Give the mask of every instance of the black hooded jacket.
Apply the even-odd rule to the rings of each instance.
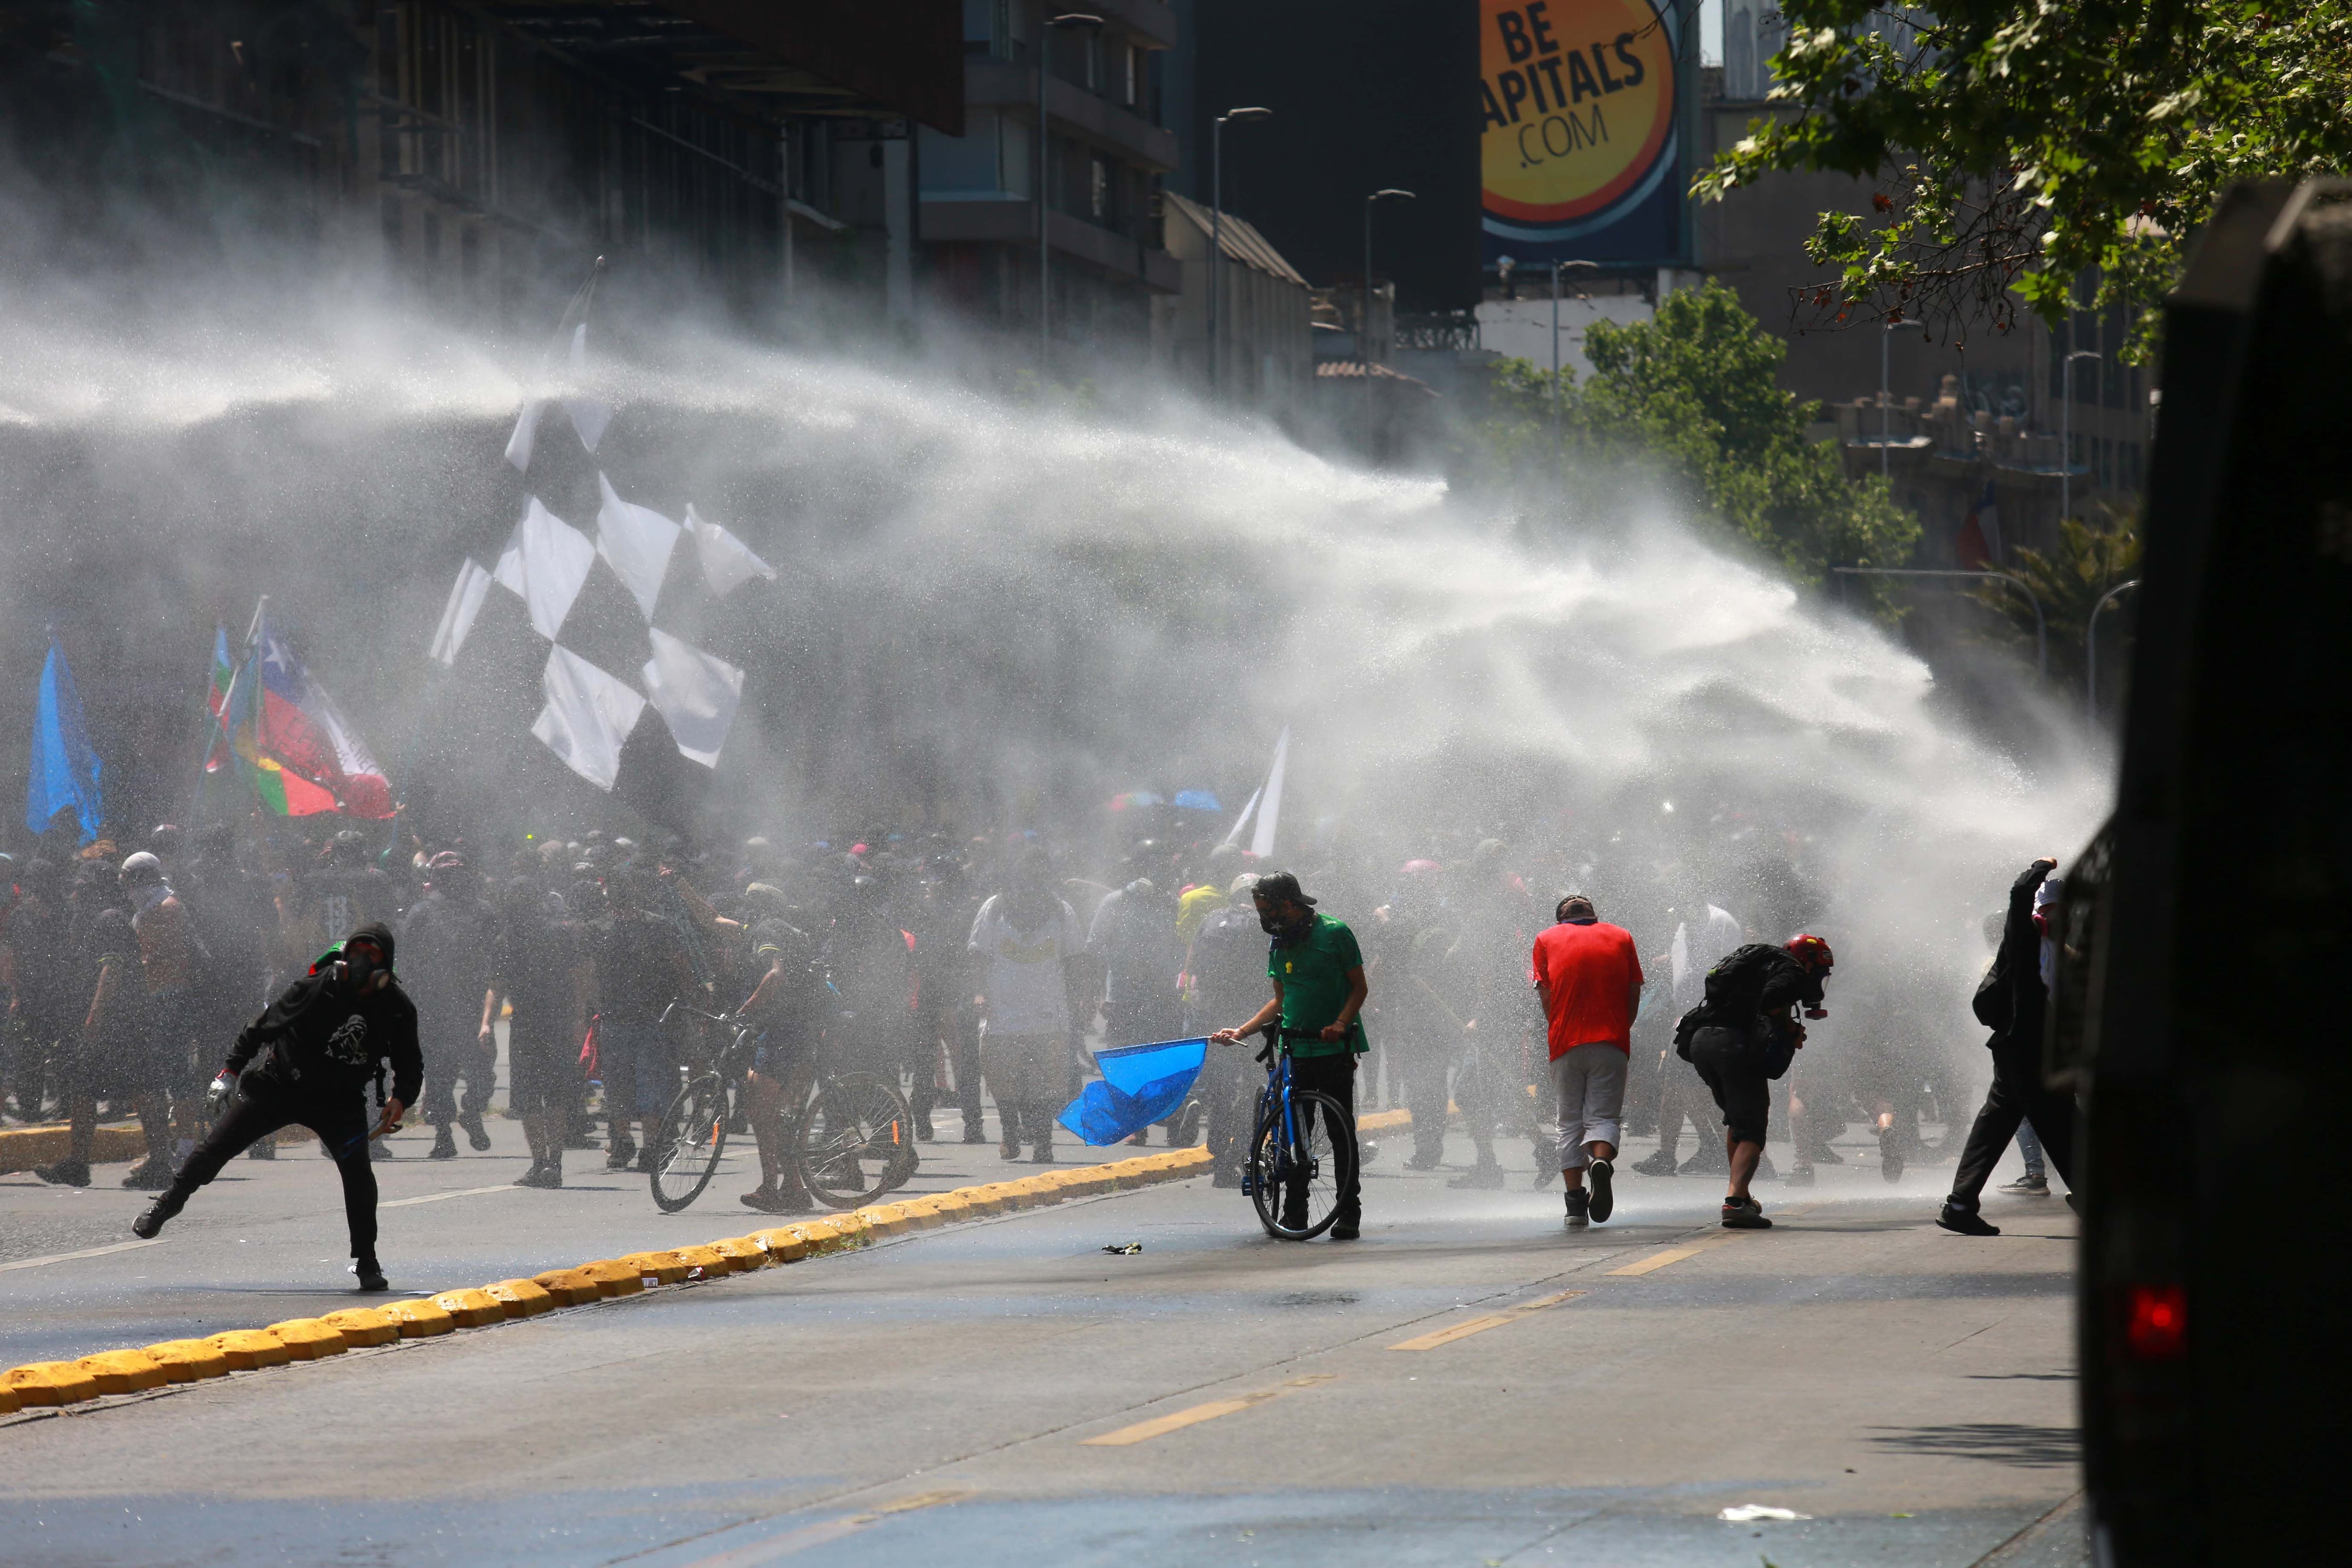
[[[359,1092],[376,1077],[378,1061],[388,1061],[394,1076],[391,1095],[405,1106],[415,1104],[423,1076],[415,1007],[395,981],[354,995],[339,961],[329,961],[294,983],[239,1034],[226,1064],[249,1084],[267,1085],[310,1099],[330,1099]],[[391,958],[389,933],[381,942]]]
[[[1992,1034],[1986,1045],[1994,1050],[2014,1047],[2039,1052],[2042,1045],[2048,991],[2041,977],[2042,932],[2034,919],[2034,898],[2052,869],[2037,862],[2021,872],[2010,888],[2000,942],[1994,961],[1980,982],[1973,1002],[1975,1016]]]

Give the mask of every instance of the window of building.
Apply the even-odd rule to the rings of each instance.
[[[1090,160],[1090,216],[1098,224],[1104,220],[1108,201],[1108,169],[1104,160],[1097,157]]]
[[[1139,107],[1144,76],[1143,49],[1131,46],[1123,50],[1124,67],[1124,78],[1120,102],[1131,109]]]

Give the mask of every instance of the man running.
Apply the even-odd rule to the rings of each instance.
[[[1354,1154],[1356,1059],[1369,1048],[1360,1016],[1370,993],[1359,944],[1349,926],[1331,916],[1318,914],[1295,873],[1281,870],[1261,878],[1251,890],[1262,930],[1273,939],[1266,968],[1275,994],[1246,1024],[1211,1036],[1217,1044],[1231,1045],[1277,1022],[1293,1058],[1293,1081],[1297,1089],[1331,1095],[1346,1112],[1346,1126],[1328,1130],[1335,1147],[1344,1139],[1350,1151],[1348,1183],[1339,1195],[1337,1215],[1328,1235],[1332,1240],[1357,1240],[1360,1225],[1360,1159]],[[1285,1194],[1285,1209],[1304,1208],[1303,1190]]]
[[[339,951],[293,984],[240,1033],[215,1085],[228,1096],[226,1112],[152,1206],[131,1225],[135,1237],[152,1239],[239,1151],[289,1125],[304,1125],[317,1134],[341,1177],[353,1266],[362,1290],[381,1291],[388,1288],[377,1258],[377,1186],[367,1150],[372,1138],[394,1131],[420,1089],[423,1071],[415,1009],[393,975],[394,940],[388,927],[372,922],[352,931]],[[389,1062],[394,1082],[372,1133],[362,1091],[378,1074],[380,1062]]]

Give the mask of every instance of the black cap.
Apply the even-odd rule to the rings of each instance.
[[[1253,898],[1277,902],[1294,902],[1306,907],[1313,907],[1319,901],[1304,892],[1297,874],[1286,869],[1262,875],[1251,890]]]

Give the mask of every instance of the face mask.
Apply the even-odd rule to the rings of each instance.
[[[359,950],[346,949],[342,962],[345,977],[354,991],[365,991],[378,971],[378,966],[372,956]]]
[[[1258,915],[1262,931],[1267,934],[1278,938],[1293,934],[1304,925],[1305,918],[1286,918],[1277,910],[1262,910]]]

